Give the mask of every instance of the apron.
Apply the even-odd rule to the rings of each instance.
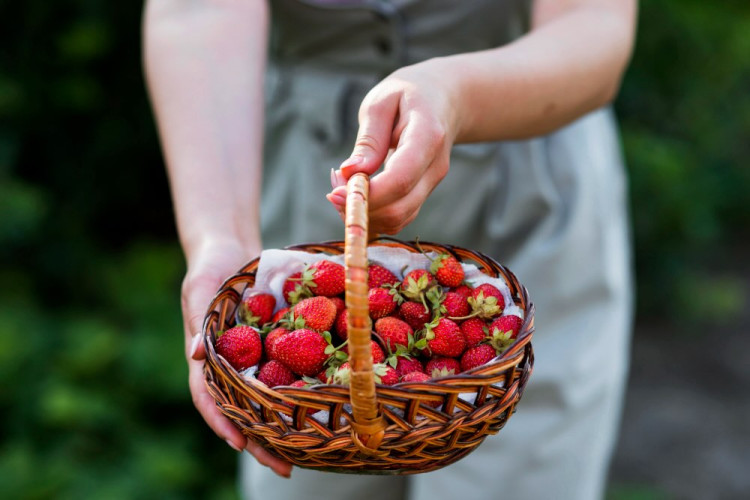
[[[484,252],[509,267],[527,287],[536,306],[535,369],[515,415],[501,432],[463,460],[439,471],[405,478],[334,475],[295,468],[290,481],[279,479],[251,459],[243,459],[243,492],[247,498],[452,498],[458,495],[473,499],[505,497],[534,498],[590,499],[602,498],[608,464],[616,436],[627,370],[632,309],[632,289],[626,184],[615,122],[610,109],[604,107],[548,135],[528,140],[462,145],[453,147],[450,171],[423,206],[418,217],[397,237],[453,244]],[[371,87],[397,68],[430,58],[485,49],[509,43],[528,31],[529,3],[517,0],[403,0],[335,1],[271,0],[272,25],[266,86],[266,139],[261,220],[265,248],[343,238],[343,222],[324,197],[330,190],[329,172],[350,155],[356,135],[358,106]]]

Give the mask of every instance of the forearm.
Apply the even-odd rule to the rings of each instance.
[[[496,49],[449,57],[441,62],[457,80],[455,128],[457,142],[467,142],[526,138],[548,133],[588,112],[604,105],[614,98],[632,49],[636,4],[635,0],[538,0],[535,5],[532,31],[512,44]]]
[[[144,55],[148,86],[168,170],[180,238],[188,259],[204,244],[230,238],[259,251],[259,205],[262,159],[263,77],[266,48],[268,13],[266,3],[235,0],[186,2],[182,0],[150,0],[144,18]]]

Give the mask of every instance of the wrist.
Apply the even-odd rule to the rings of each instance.
[[[259,255],[262,249],[260,234],[253,236],[226,232],[205,232],[193,234],[190,238],[183,239],[182,245],[187,263],[188,269],[202,266],[215,255],[230,256],[233,261],[233,265],[240,265]]]

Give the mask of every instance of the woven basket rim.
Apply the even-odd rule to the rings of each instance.
[[[492,360],[485,364],[455,375],[436,378],[421,382],[400,382],[391,386],[376,383],[377,388],[404,388],[426,386],[442,389],[457,381],[480,380],[494,377],[482,375],[484,372],[496,370],[507,361],[523,357],[523,350],[519,350],[514,347],[527,343],[526,339],[532,337],[535,330],[533,326],[529,327],[529,322],[533,320],[535,309],[534,305],[529,301],[528,310],[524,310],[524,316],[522,325],[519,329],[519,335],[505,351]],[[453,256],[458,256],[453,250],[461,250],[477,256],[477,261],[486,260],[498,266],[515,278],[514,273],[491,257],[484,253],[464,248],[456,245],[440,244],[428,241],[414,240],[407,241],[388,236],[381,236],[368,242],[368,248],[372,246],[378,246],[384,242],[399,244],[416,245],[431,247],[435,246],[449,250]],[[285,250],[304,251],[310,253],[326,253],[319,251],[315,251],[316,248],[343,245],[343,240],[327,240],[321,242],[303,243],[291,245],[281,248]],[[259,256],[252,259],[245,264],[236,272],[222,283],[220,290],[225,288],[232,280],[244,276],[256,274],[243,271],[260,260]],[[346,385],[330,383],[322,383],[303,387],[294,387],[294,392],[308,391],[314,392],[335,387],[349,389]],[[232,366],[210,346],[213,353],[226,369],[234,372],[245,384],[249,383],[246,378]],[[281,395],[285,393],[284,388],[292,388],[292,386],[277,386],[273,388],[268,387],[268,391],[277,392]],[[207,323],[210,316],[210,312],[206,316],[203,329],[205,342],[209,344],[205,329]],[[525,286],[521,285],[526,294]]]

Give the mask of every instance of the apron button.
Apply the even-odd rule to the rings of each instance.
[[[392,43],[388,38],[384,37],[377,37],[374,42],[375,47],[381,54],[386,55],[391,54],[392,50]]]
[[[311,133],[314,140],[321,144],[327,143],[329,138],[327,131],[323,127],[318,125],[311,128]]]

